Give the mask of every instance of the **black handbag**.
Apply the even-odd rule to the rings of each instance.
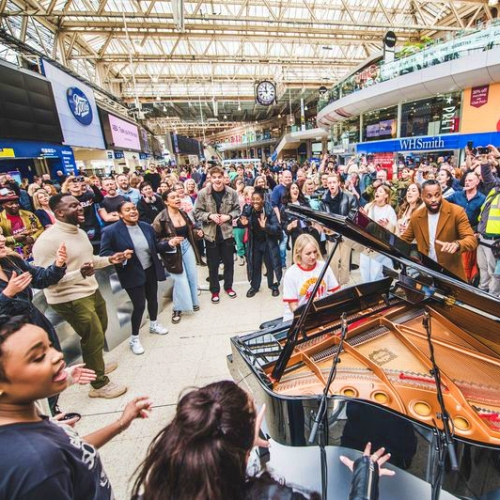
[[[183,274],[182,256],[179,257],[178,250],[175,252],[166,252],[161,255],[162,260],[167,271],[172,274]]]

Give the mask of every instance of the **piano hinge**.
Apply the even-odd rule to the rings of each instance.
[[[456,301],[456,297],[455,297],[452,295],[444,297],[444,302],[446,306],[451,307],[455,305]]]

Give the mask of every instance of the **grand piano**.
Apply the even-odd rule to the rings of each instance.
[[[371,441],[374,448],[385,446],[392,456],[390,464],[430,485],[440,481],[443,490],[457,498],[489,500],[500,498],[500,301],[492,296],[468,285],[397,237],[360,213],[353,220],[296,206],[289,209],[294,215],[319,223],[335,233],[391,258],[395,269],[387,270],[385,278],[376,282],[352,286],[311,304],[307,317],[303,317],[305,305],[297,309],[291,322],[274,324],[257,332],[231,338],[232,353],[227,359],[233,378],[251,391],[258,404],[267,403],[266,415],[268,434],[279,444],[291,447],[307,447],[314,418],[332,366],[333,357],[338,355],[341,361],[327,397],[327,409],[323,437],[326,446],[362,450],[366,442]],[[441,394],[449,419],[448,428],[457,458],[458,470],[452,470],[448,457],[438,466],[445,427],[431,360],[427,334],[431,334],[435,360],[441,375]],[[348,325],[342,351],[338,353],[343,313]]]

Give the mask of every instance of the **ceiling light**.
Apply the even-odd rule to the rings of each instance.
[[[227,119],[227,115],[224,115],[223,118],[225,121]]]
[[[241,105],[242,104],[238,103],[238,111],[241,111],[242,107],[241,109]]]
[[[161,98],[158,94],[158,96],[156,96],[156,100],[159,101],[161,100]]]
[[[167,112],[167,107],[165,106],[163,106],[163,111],[166,112]]]
[[[278,118],[281,118],[281,114],[278,114]]]
[[[308,111],[308,107],[307,104],[304,108],[305,111]]]

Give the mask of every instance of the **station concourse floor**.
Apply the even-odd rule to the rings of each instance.
[[[105,362],[118,361],[119,367],[110,376],[112,381],[129,386],[127,393],[116,399],[91,399],[87,395],[90,386],[72,386],[62,394],[59,403],[64,411],[82,413],[82,419],[76,426],[77,433],[83,436],[118,419],[127,402],[135,397],[145,395],[153,401],[153,409],[148,419],[134,421],[129,429],[116,437],[99,451],[105,469],[117,500],[129,500],[135,470],[144,458],[149,445],[158,432],[168,424],[173,417],[178,399],[183,390],[202,386],[215,381],[231,378],[225,357],[231,353],[230,342],[231,337],[256,331],[261,323],[282,316],[283,308],[282,296],[272,297],[265,276],[259,292],[252,298],[247,298],[246,293],[249,287],[245,266],[240,266],[235,261],[235,275],[233,288],[238,293],[238,298],[230,299],[221,289],[220,304],[212,304],[207,280],[208,268],[198,266],[200,293],[200,311],[192,314],[185,314],[177,325],[171,323],[172,306],[170,300],[159,316],[159,321],[170,330],[166,336],[151,335],[145,325],[141,330],[140,337],[145,351],[144,355],[134,355],[130,350],[127,340],[105,355]],[[359,282],[359,270],[351,273],[351,283]]]

